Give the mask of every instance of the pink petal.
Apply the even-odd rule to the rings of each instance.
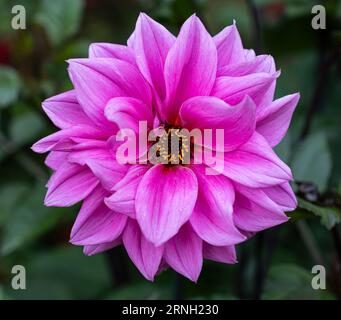
[[[46,206],[63,206],[68,207],[82,200],[89,195],[98,184],[98,180],[88,168],[66,162],[58,168],[58,169],[51,177],[47,184],[48,190],[44,202]]]
[[[274,101],[268,108],[263,109],[263,112],[257,116],[257,132],[263,135],[270,145],[272,147],[276,146],[282,139],[285,135],[287,131],[294,111],[296,107],[300,97],[298,93],[283,97]]]
[[[237,192],[247,199],[260,206],[281,216],[283,216],[283,212],[281,208],[277,205],[277,203],[272,200],[271,199],[263,190],[272,188],[274,187],[264,188],[265,189],[259,188],[252,188],[241,185],[235,182],[234,186]]]
[[[231,64],[242,62],[244,61],[244,51],[241,39],[239,33],[235,24],[232,25],[225,28],[219,33],[214,37],[214,41],[217,48],[218,58],[218,69],[226,65]]]
[[[70,242],[76,245],[96,245],[104,243],[112,242],[120,236],[125,226],[127,220],[127,216],[114,212],[107,207],[106,207],[103,200],[107,193],[102,187],[97,187],[84,201],[71,232],[71,238]]]
[[[243,98],[247,95],[253,99],[257,106],[264,103],[264,102],[268,97],[267,93],[271,88],[272,84],[275,82],[276,76],[265,73],[257,73],[239,77],[231,77],[227,76],[217,78],[214,87],[212,91],[212,95],[217,97],[223,100],[229,104],[234,105],[242,101]]]
[[[143,13],[141,13],[137,21],[135,30],[133,47],[136,57],[137,64],[141,72],[155,90],[160,99],[163,100],[165,96],[165,90],[164,67],[167,55],[169,50],[175,41],[175,37],[164,27]]]
[[[151,106],[146,106],[146,104],[139,100],[134,98],[126,97],[118,97],[110,100],[105,108],[105,115],[108,120],[115,123],[120,129],[131,129],[138,133],[139,131],[139,121],[147,121],[151,129],[153,122],[153,116]]]
[[[127,167],[117,162],[113,154],[109,150],[100,148],[96,148],[92,149],[87,149],[80,151],[72,151],[68,157],[69,161],[83,165],[86,164],[90,168],[93,173],[100,181],[105,189],[111,190],[114,185],[124,177]]]
[[[246,61],[238,63],[225,65],[225,66],[217,70],[217,75],[220,76],[238,77],[247,75],[253,73],[266,73],[273,74],[276,72],[275,63],[273,57],[269,55],[260,55],[249,61]]]
[[[234,224],[232,215],[234,198],[234,189],[229,179],[222,175],[205,175],[205,167],[197,165],[193,168],[198,180],[199,190],[197,202],[190,219],[190,223],[200,238],[213,245],[223,246],[230,245],[242,242],[245,238],[238,230]]]
[[[32,148],[33,151],[39,153],[44,153],[53,150],[68,150],[75,145],[73,138],[96,139],[104,139],[108,137],[107,133],[94,127],[90,126],[86,126],[76,126],[64,129],[54,133],[40,140],[33,145]]]
[[[254,194],[258,196],[259,203],[255,202],[256,196],[251,200],[245,196],[240,193],[236,193],[236,199],[234,207],[234,221],[239,228],[246,231],[253,232],[257,232],[277,225],[286,222],[288,219],[286,215],[280,210],[271,210],[270,203],[271,199],[266,196],[264,192],[254,189]],[[264,199],[264,204],[260,203]],[[275,207],[273,204],[273,208]]]
[[[130,96],[141,100],[150,105],[151,101],[151,92],[146,82],[136,67],[131,64],[121,60],[109,58],[93,58],[91,59],[75,59],[69,60],[69,73],[75,88],[78,100],[83,107],[86,114],[99,125],[106,125],[110,127],[113,125],[104,117],[104,109],[106,105],[111,98],[123,96]]]
[[[133,48],[134,47],[135,35],[135,30],[129,37],[127,41],[127,45],[129,48]]]
[[[237,260],[235,246],[213,246],[209,244],[204,242],[203,249],[204,260],[205,259],[228,264],[232,264],[237,263]]]
[[[166,243],[164,257],[166,261],[174,270],[188,278],[192,281],[196,282],[200,274],[202,266],[203,261],[202,244],[202,240],[198,237],[189,224],[185,224],[175,236]]]
[[[84,125],[93,126],[92,121],[87,117],[82,108],[79,104],[76,97],[75,91],[71,90],[46,99],[42,104],[43,108],[45,112],[54,124],[58,127],[62,129],[77,125]]]
[[[68,153],[63,151],[51,151],[48,155],[45,160],[45,164],[50,168],[54,170],[57,170],[63,163],[67,161],[67,159]]]
[[[250,61],[256,58],[256,55],[254,50],[252,49],[244,49],[243,54],[244,52],[244,56],[246,61]]]
[[[123,242],[128,254],[130,258],[139,270],[148,280],[153,281],[155,275],[158,271],[159,266],[163,255],[164,246],[155,246],[144,237],[138,225],[135,221],[130,219],[124,232],[123,237]]]
[[[121,244],[122,242],[120,237],[118,238],[112,242],[95,245],[84,246],[84,250],[83,251],[85,255],[91,256],[95,254],[101,253],[105,251],[109,250]]]
[[[93,173],[100,181],[103,187],[108,190],[111,190],[115,184],[123,178],[126,170],[126,168],[124,165],[120,164],[114,159],[91,159],[87,161],[87,164]]]
[[[289,167],[278,158],[266,141],[261,135],[254,133],[250,140],[238,149],[224,154],[224,166],[222,174],[237,182],[246,186],[258,188],[259,187],[265,187],[282,183],[292,179],[292,175]]]
[[[108,143],[105,136],[103,136],[103,138],[94,139],[90,138],[72,137],[71,136],[71,140],[75,143],[69,150],[75,150],[79,151],[93,149],[105,149],[109,147]],[[98,140],[98,139],[102,139],[103,140]],[[109,140],[112,136],[110,136]]]
[[[132,49],[126,46],[117,44],[107,43],[92,43],[89,48],[89,58],[113,58],[125,61],[134,65],[136,64],[135,62],[135,58],[134,53]]]
[[[199,19],[194,14],[186,21],[182,27],[174,45],[173,45],[168,54],[165,65],[165,70],[166,88],[167,96],[163,112],[164,118],[170,123],[175,123],[180,105],[187,99],[194,96],[202,96],[209,95],[215,81],[217,64],[217,54],[215,45],[212,38],[207,31]]]
[[[181,166],[168,167],[161,165],[156,165],[149,170],[142,179],[137,189],[135,206],[136,208],[136,217],[138,222],[145,237],[156,245],[159,245],[165,242],[177,233],[180,228],[189,218],[192,213],[197,197],[198,186],[195,174],[188,168]]]
[[[135,219],[136,215],[135,210],[135,199],[138,186],[145,173],[149,170],[149,166],[145,165],[135,165],[130,167],[123,178],[114,186],[113,191],[115,191],[111,196],[105,199],[105,202],[108,207],[115,211],[124,214],[126,214],[130,217]]]
[[[245,97],[240,104],[232,107],[224,102],[224,101],[214,97],[195,97],[185,101],[180,110],[180,115],[181,121],[184,127],[190,129],[198,128],[199,129],[224,129],[224,145],[222,145],[216,136],[216,130],[212,130],[212,141],[207,142],[203,141],[203,145],[208,148],[223,151],[230,151],[235,149],[248,140],[252,135],[255,129],[255,106],[253,102],[249,97]]]
[[[267,196],[279,205],[283,211],[291,211],[297,208],[297,200],[295,195],[288,181],[285,183],[275,186],[261,189],[267,194]]]

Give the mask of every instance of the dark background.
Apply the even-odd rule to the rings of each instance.
[[[340,29],[341,1],[279,0],[196,0],[148,0],[58,0],[14,1],[0,0],[0,299],[157,299],[168,298],[205,299],[332,299],[341,298],[341,241],[339,237],[341,217],[341,112],[340,94],[341,88]],[[278,81],[276,95],[281,96],[295,92],[301,92],[301,98],[288,134],[282,143],[275,149],[292,168],[296,181],[293,185],[299,198],[299,208],[289,215],[293,218],[284,225],[258,234],[247,242],[238,246],[238,265],[225,265],[206,261],[198,283],[194,284],[170,270],[157,277],[154,283],[147,282],[137,271],[122,248],[92,257],[84,257],[81,249],[68,243],[72,223],[79,207],[65,208],[47,208],[42,205],[49,172],[44,165],[44,156],[34,154],[30,149],[33,142],[56,130],[41,110],[41,101],[50,96],[71,88],[66,69],[66,59],[87,56],[88,45],[92,42],[111,42],[124,44],[133,30],[139,11],[145,12],[177,34],[180,26],[195,11],[213,35],[235,19],[246,48],[256,48],[259,53],[268,53],[273,55],[282,74]],[[13,30],[11,26],[11,7],[16,4],[25,5],[27,15],[27,30]],[[27,273],[27,290],[13,290],[11,286],[11,267],[17,264],[24,265]],[[324,4],[327,14],[327,30],[313,30],[311,7],[316,4]],[[312,267],[318,264],[325,266],[327,277],[327,290],[312,290]]]

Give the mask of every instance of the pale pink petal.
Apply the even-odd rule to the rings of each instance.
[[[239,228],[246,231],[253,232],[257,232],[277,225],[286,222],[288,219],[284,213],[280,211],[277,212],[270,210],[268,200],[267,201],[267,207],[258,203],[252,201],[240,193],[237,193],[235,202],[234,207],[234,221]],[[260,199],[266,199],[266,195],[259,192]]]
[[[105,199],[105,202],[108,207],[117,212],[128,215],[130,217],[135,219],[136,215],[135,210],[135,199],[138,186],[142,178],[147,171],[150,167],[146,165],[134,165],[129,168],[125,175],[113,188],[114,193],[109,197]]]
[[[161,101],[165,99],[165,90],[164,67],[167,55],[169,50],[175,41],[175,37],[164,27],[143,13],[141,13],[137,21],[134,33],[134,40],[133,47],[136,57],[136,61],[139,68],[144,77],[145,77],[155,90]]]
[[[267,195],[269,197],[280,206],[282,210],[287,211],[291,211],[297,208],[297,200],[295,195],[288,181],[285,183],[271,187],[262,189]]]
[[[243,54],[244,52],[244,56],[246,61],[250,61],[256,58],[256,55],[254,50],[252,49],[244,49]]]
[[[164,119],[173,124],[176,120],[177,115],[182,102],[191,97],[200,95],[202,96],[209,95],[213,86],[216,77],[217,59],[217,54],[215,45],[213,40],[199,19],[194,14],[186,21],[182,27],[174,45],[173,45],[168,54],[165,65],[165,69],[166,91],[167,95],[163,113]]]
[[[115,159],[111,152],[105,148],[98,147],[90,148],[92,147],[77,149],[78,145],[69,150],[68,154],[68,158],[67,158],[69,162],[76,163],[81,165],[85,165],[90,160],[95,159],[104,160],[108,160]]]
[[[129,37],[127,41],[127,45],[129,48],[133,48],[134,47],[135,35],[135,30]]]
[[[163,254],[164,249],[162,245],[157,247],[146,239],[143,235],[138,225],[135,221],[130,219],[128,222],[123,234],[123,242],[129,256],[138,269],[148,280],[153,281],[155,275],[158,271],[161,261]]]
[[[62,129],[77,125],[85,125],[90,126],[94,125],[84,112],[82,108],[79,104],[76,97],[75,91],[71,90],[46,99],[42,104],[43,108],[45,112],[54,124],[58,127]]]
[[[164,257],[166,261],[174,270],[188,278],[193,281],[196,282],[200,274],[203,262],[203,248],[202,244],[203,242],[196,234],[192,229],[192,227],[187,223],[182,227],[176,235],[165,244],[165,248]]]
[[[136,64],[135,62],[135,58],[134,53],[132,49],[126,46],[117,44],[107,43],[92,43],[89,48],[89,58],[113,58],[125,61],[134,65]]]
[[[127,220],[127,216],[114,212],[105,205],[103,200],[107,193],[102,187],[97,187],[84,201],[71,232],[71,237],[70,242],[76,245],[96,245],[104,243],[112,242],[120,236],[125,226]]]
[[[190,223],[200,238],[213,245],[223,246],[230,245],[242,242],[245,238],[238,230],[234,224],[232,215],[234,199],[234,189],[229,179],[222,175],[205,175],[205,166],[194,165],[193,168],[198,180],[199,189],[197,202],[190,219]]]
[[[189,218],[192,213],[197,198],[198,186],[196,177],[191,169],[181,166],[176,166],[170,167],[162,165],[156,165],[147,172],[142,179],[137,189],[135,206],[136,208],[136,217],[143,233],[147,238],[156,245],[160,245],[168,240],[177,233],[180,228]]]
[[[54,170],[57,170],[63,163],[67,161],[67,159],[68,153],[63,151],[51,151],[48,155],[45,160],[45,164],[50,168]]]
[[[224,154],[224,166],[222,174],[237,182],[246,186],[257,188],[280,184],[292,179],[291,170],[285,163],[281,161],[261,135],[254,133],[250,140],[238,149]]]
[[[214,41],[217,48],[218,58],[218,69],[226,65],[231,64],[242,62],[245,60],[244,55],[244,51],[241,39],[239,33],[235,24],[232,25],[225,28],[219,33],[214,37]]]
[[[269,55],[258,55],[255,59],[238,63],[226,65],[223,67],[217,70],[217,76],[221,76],[238,77],[243,76],[254,73],[266,73],[273,74],[276,72],[275,63],[273,57]]]
[[[267,73],[256,73],[238,77],[223,76],[225,77],[218,77],[215,83],[214,87],[212,91],[212,95],[217,97],[223,100],[229,104],[234,105],[242,101],[246,94],[253,99],[257,106],[264,104],[264,101],[268,101],[268,92],[271,91],[272,85],[275,83],[276,75],[271,75]]]
[[[75,143],[70,150],[77,150],[77,151],[93,149],[105,149],[109,147],[105,136],[102,138],[95,139],[89,138],[73,137],[69,138]],[[109,139],[113,136],[109,136],[111,137],[107,139]]]
[[[235,246],[213,246],[209,244],[204,242],[203,247],[203,251],[204,259],[206,259],[218,262],[229,264],[233,264],[237,263],[237,258],[236,253]]]
[[[180,117],[182,125],[188,129],[212,129],[212,141],[203,141],[203,145],[211,149],[222,151],[230,151],[235,149],[247,141],[252,135],[255,129],[255,105],[251,98],[246,96],[241,103],[235,106],[231,106],[225,103],[224,101],[214,97],[196,97],[186,100],[183,104],[180,110]],[[217,138],[215,129],[223,129],[224,137],[223,145]]]
[[[105,243],[97,245],[84,246],[84,248],[83,253],[88,256],[91,256],[111,249],[121,244],[122,242],[121,238],[120,237],[113,241],[114,242]]]
[[[111,190],[114,185],[123,178],[128,167],[117,162],[114,156],[108,149],[98,148],[94,148],[92,149],[87,149],[79,151],[71,151],[68,157],[68,161],[82,165],[86,164],[90,168],[93,173],[100,181],[105,189]]]
[[[107,132],[103,131],[91,126],[75,126],[73,127],[67,128],[54,133],[40,140],[33,145],[32,148],[33,151],[39,153],[44,153],[53,150],[68,150],[75,145],[73,138],[96,139],[106,139],[108,136]]]
[[[136,67],[131,64],[121,60],[110,58],[93,58],[91,59],[75,59],[69,60],[69,73],[77,94],[77,98],[87,115],[98,124],[102,126],[114,126],[104,117],[104,109],[106,105],[111,98],[123,96],[130,96],[141,100],[150,106],[151,100],[151,92],[146,82]]]
[[[108,190],[111,190],[115,184],[123,178],[126,171],[127,167],[119,163],[112,158],[110,159],[92,159],[88,160],[86,164],[87,164],[93,173],[100,181],[103,187]]]
[[[269,188],[252,188],[241,185],[237,183],[234,184],[234,185],[236,192],[240,194],[252,202],[264,208],[269,211],[271,211],[278,215],[283,216],[283,212],[281,208],[262,190],[267,189],[271,189]],[[276,186],[271,187],[272,188]]]
[[[153,122],[153,116],[151,106],[147,106],[145,103],[140,100],[134,98],[128,97],[117,97],[110,100],[109,101],[105,108],[105,115],[108,120],[115,123],[120,129],[129,129],[133,130],[137,133],[139,133],[139,121],[146,121],[150,128],[152,128]]]
[[[62,206],[68,207],[82,200],[90,194],[97,185],[99,181],[88,168],[66,162],[58,168],[58,169],[51,177],[47,184],[48,190],[44,202],[46,206]]]
[[[276,100],[267,108],[263,109],[263,112],[257,116],[257,132],[263,135],[268,142],[271,147],[276,146],[282,139],[285,135],[288,129],[294,111],[300,98],[300,94],[293,94],[281,98]]]

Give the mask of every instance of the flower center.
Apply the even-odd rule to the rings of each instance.
[[[149,155],[151,155],[149,158],[150,162],[155,164],[160,163],[168,165],[177,164],[190,164],[190,138],[187,130],[179,128],[173,127],[164,127],[161,135],[156,137],[156,143],[151,147]]]

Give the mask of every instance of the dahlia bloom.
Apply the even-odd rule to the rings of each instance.
[[[272,148],[280,142],[287,130],[299,98],[297,93],[273,100],[278,74],[272,57],[268,55],[256,55],[253,50],[244,49],[235,24],[227,27],[213,38],[194,14],[183,25],[177,37],[145,14],[140,14],[136,26],[126,45],[95,43],[89,47],[89,58],[70,59],[68,70],[74,89],[43,101],[43,109],[51,120],[60,130],[35,143],[32,148],[37,153],[49,152],[45,164],[54,171],[48,183],[45,205],[67,207],[83,200],[82,205],[71,232],[70,243],[83,246],[85,255],[92,255],[123,244],[130,258],[144,277],[152,281],[157,273],[169,267],[193,281],[197,281],[204,259],[227,263],[236,263],[235,245],[245,240],[252,234],[287,221],[285,212],[296,208],[296,199],[289,184],[292,177],[289,167],[277,157]],[[123,142],[117,139],[119,130],[128,128],[136,132],[140,121],[146,121],[148,132],[158,128],[223,129],[224,143],[217,148],[210,144],[203,144],[203,148],[211,148],[223,156],[223,170],[218,174],[208,175],[205,170],[212,165],[204,160],[202,164],[136,163],[120,163],[116,152]]]

